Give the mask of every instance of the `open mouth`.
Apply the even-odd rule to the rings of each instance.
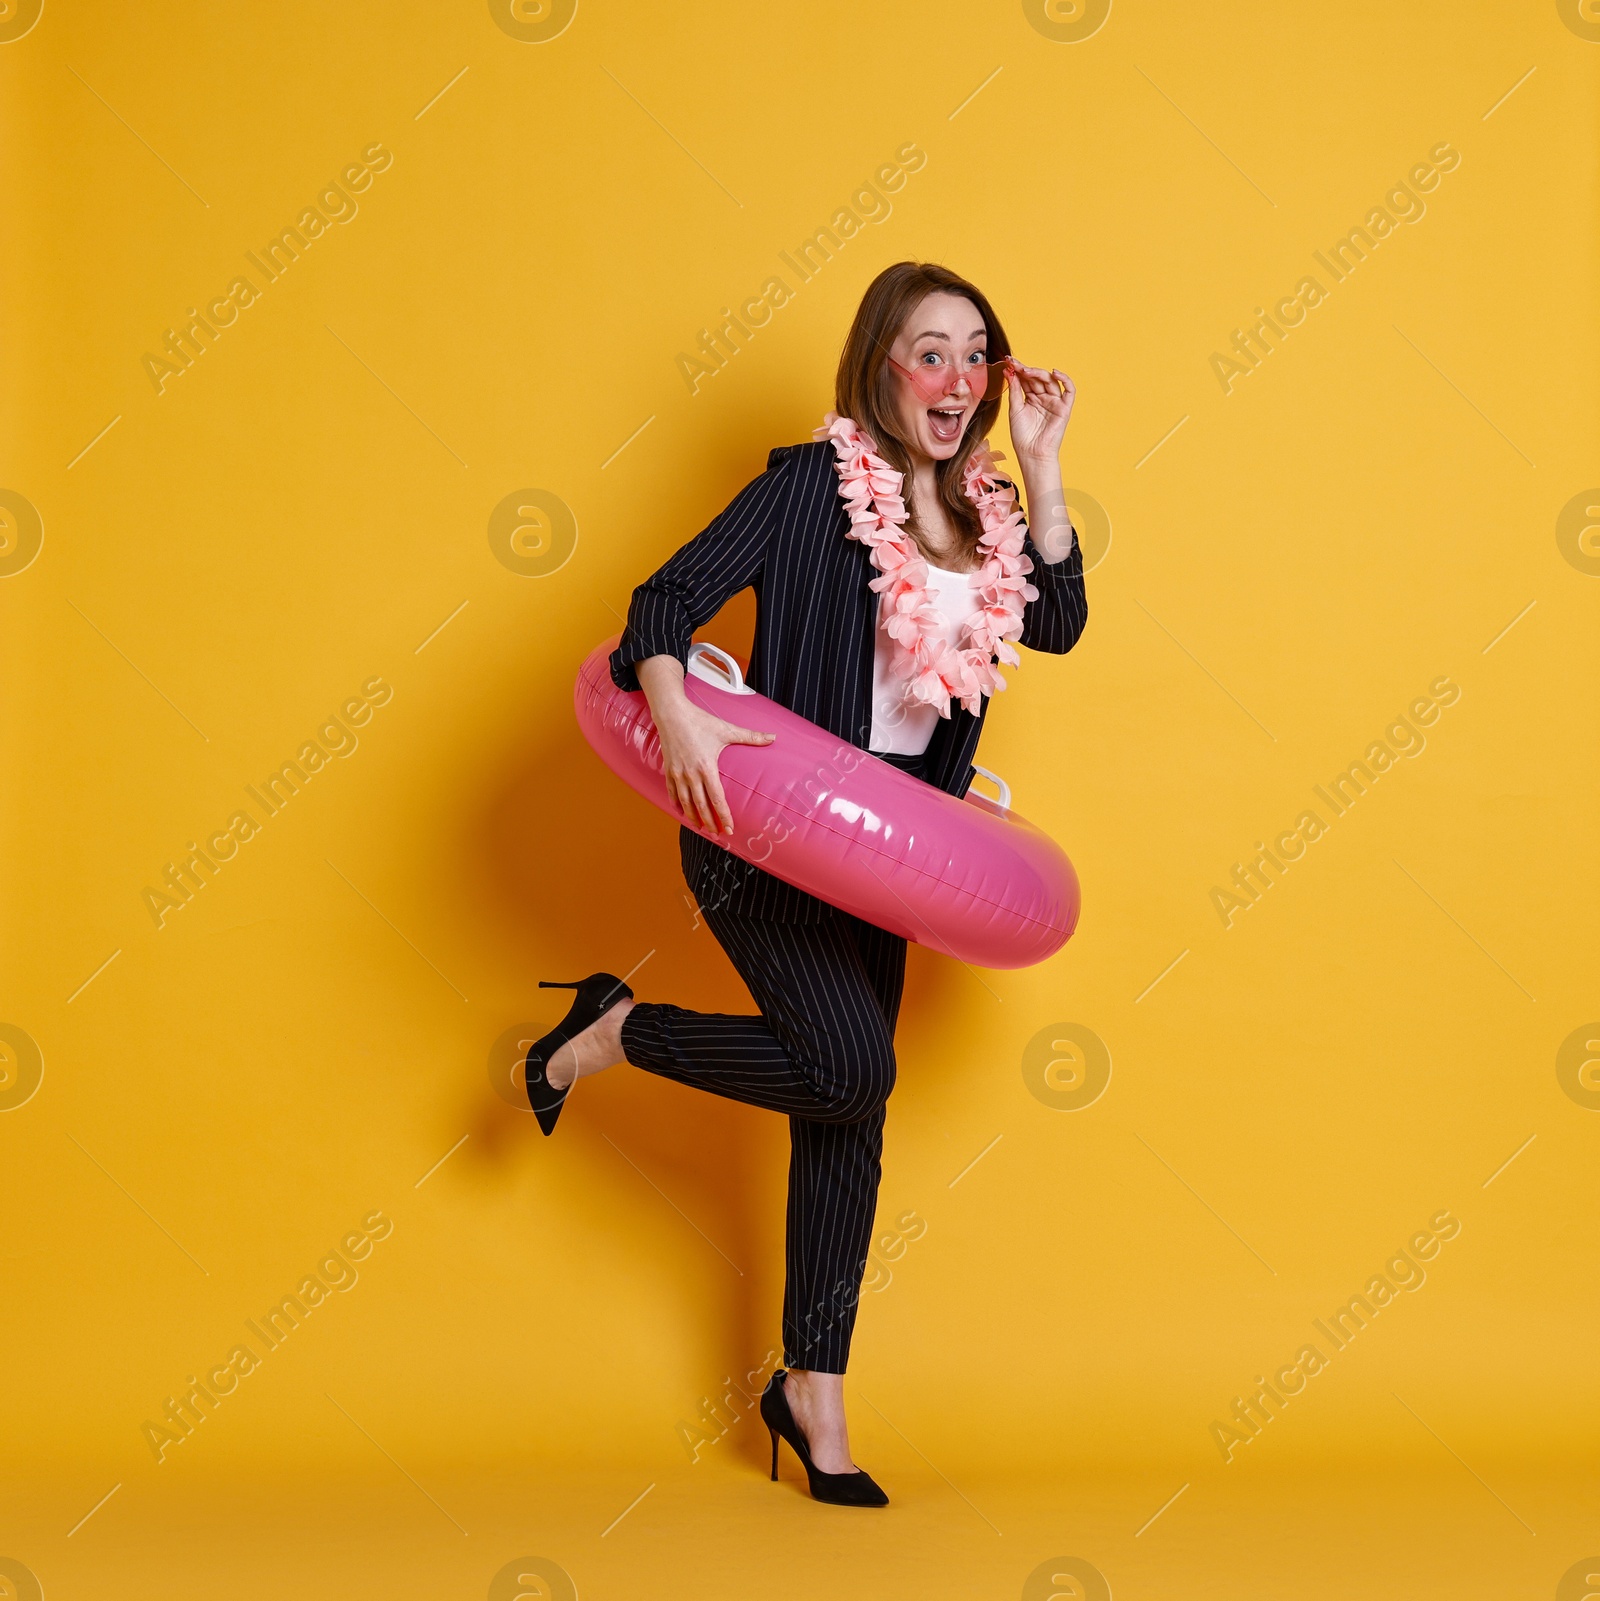
[[[956,441],[960,436],[966,408],[961,406],[951,407],[929,408],[928,413],[930,429],[936,439],[945,443]]]

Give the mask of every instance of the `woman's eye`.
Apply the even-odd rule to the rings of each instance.
[[[936,367],[943,364],[943,357],[937,351],[930,351],[924,353],[920,359],[923,365]]]

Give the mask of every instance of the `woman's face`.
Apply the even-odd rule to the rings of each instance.
[[[887,354],[897,366],[914,372],[925,368],[939,375],[961,374],[951,393],[930,400],[905,373],[888,368],[901,439],[913,452],[936,461],[953,458],[983,397],[984,377],[981,366],[987,355],[987,334],[981,314],[970,300],[950,292],[934,292],[925,297],[909,316]],[[980,371],[969,380],[963,369],[978,363]]]

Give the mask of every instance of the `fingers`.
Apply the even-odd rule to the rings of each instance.
[[[1040,389],[1037,375],[1019,364],[1010,375],[1011,388],[1009,392],[1014,412],[1033,405],[1042,398],[1044,392]]]
[[[687,771],[666,774],[666,786],[669,798],[679,811],[683,824],[692,827],[700,826],[701,820],[695,789],[697,775]]]
[[[672,753],[672,765],[664,771],[665,785],[670,802],[680,813],[685,824],[713,834],[732,834],[735,824],[722,786],[717,763],[721,748],[731,744],[762,746],[774,743],[775,734],[748,729],[711,717],[696,741]]]
[[[709,772],[694,771],[684,775],[683,783],[689,794],[693,809],[687,818],[691,826],[698,826],[710,833],[732,833],[732,821],[717,773],[714,769]]]
[[[1013,360],[1010,375],[1029,396],[1054,399],[1071,399],[1074,393],[1074,386],[1070,377],[1058,369],[1034,368]]]
[[[714,833],[718,831],[714,808],[707,794],[707,782],[698,772],[686,775],[686,782],[693,803],[694,814],[689,821],[696,822],[707,831]]]
[[[685,824],[713,834],[733,832],[733,821],[717,771],[714,766],[708,770],[688,770],[667,779],[668,795],[680,811]]]
[[[719,828],[721,832],[729,835],[733,834],[733,822],[719,778],[714,775],[705,783],[709,801],[714,811],[716,822],[714,829]]]
[[[694,815],[692,798],[690,794],[686,777],[668,774],[666,780],[667,790],[669,798],[677,809],[684,823],[693,827],[696,820]]]

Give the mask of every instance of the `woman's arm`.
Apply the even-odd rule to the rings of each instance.
[[[718,771],[719,752],[729,743],[768,744],[774,736],[743,729],[694,706],[682,687],[694,629],[713,617],[727,599],[756,580],[787,497],[791,458],[785,451],[700,533],[635,589],[625,630],[610,662],[613,681],[624,690],[644,690],[661,745],[667,792],[688,826],[699,826],[711,833],[732,833],[732,821]]]
[[[771,743],[775,736],[738,727],[692,704],[684,691],[684,667],[675,656],[663,654],[637,661],[636,674],[649,703],[659,739],[668,794],[681,811],[686,824],[693,827],[697,822],[709,832],[733,833],[733,824],[720,779],[718,761],[722,748],[731,743],[762,745]]]
[[[1065,499],[1058,459],[1024,466],[1023,476],[1029,529],[1024,549],[1034,563],[1030,578],[1039,594],[1024,608],[1022,645],[1048,653],[1062,654],[1074,647],[1087,622],[1087,607],[1082,558]]]
[[[1024,549],[1033,561],[1032,579],[1040,595],[1025,607],[1022,645],[1058,655],[1072,649],[1086,624],[1087,610],[1081,552],[1070,519],[1063,487],[1059,453],[1076,394],[1071,380],[1063,373],[1018,366],[1009,377],[1010,427],[1024,489],[1030,530]]]
[[[788,497],[792,460],[786,450],[770,468],[752,482],[699,534],[685,544],[634,591],[624,632],[610,660],[613,681],[624,691],[642,688],[634,665],[655,656],[671,656],[685,667],[694,629],[708,621],[732,595],[754,583],[760,572],[770,540]]]
[[[1087,605],[1081,552],[1063,504],[1057,542],[1066,542],[1070,554],[1052,561],[1030,536],[1023,546],[1035,565],[1029,579],[1038,591],[1038,598],[1025,605],[1020,643],[1032,649],[1059,655],[1073,649],[1087,622]],[[1030,494],[1029,510],[1033,502]]]

